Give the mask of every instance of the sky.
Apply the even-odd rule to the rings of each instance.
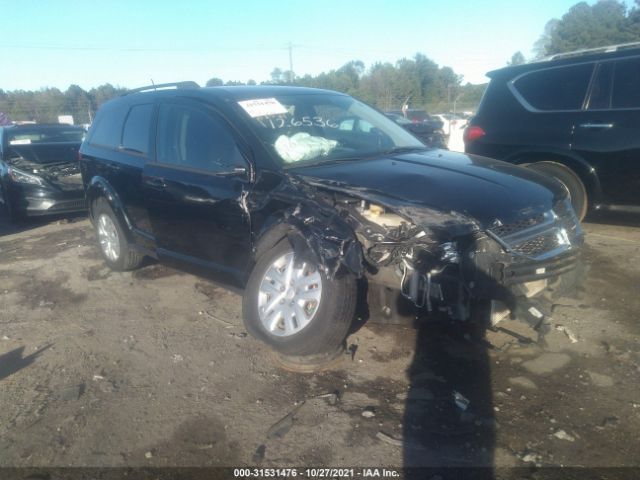
[[[0,43],[0,90],[32,90],[49,87],[65,90],[72,83],[87,89],[106,83],[129,88],[174,81],[193,80],[202,85],[210,78],[217,77],[227,81],[268,80],[274,68],[289,69],[289,42],[292,46],[293,71],[299,76],[336,69],[351,60],[362,60],[368,68],[375,62],[392,62],[422,52],[441,66],[449,66],[464,77],[463,83],[484,83],[486,72],[504,65],[519,49],[527,58],[549,19],[561,16],[579,0],[539,0],[535,2],[508,0],[237,0],[184,0],[180,1],[146,0],[0,0],[2,39]]]

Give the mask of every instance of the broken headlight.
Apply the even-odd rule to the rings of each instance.
[[[8,172],[9,176],[14,182],[18,183],[34,185],[45,186],[44,181],[39,177],[27,173],[17,169],[13,167],[9,167]]]

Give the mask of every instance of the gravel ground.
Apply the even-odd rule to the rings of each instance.
[[[582,289],[554,305],[552,330],[543,345],[525,343],[502,331],[481,336],[463,327],[428,322],[416,328],[367,324],[349,336],[350,353],[328,370],[310,375],[280,369],[267,348],[246,335],[240,316],[240,295],[207,280],[151,263],[134,273],[112,273],[102,262],[88,221],[81,216],[70,221],[54,219],[32,221],[18,229],[0,223],[0,466],[266,466],[414,466],[640,466],[640,315],[640,230],[631,223],[588,223],[585,259],[590,268]],[[508,321],[501,326],[527,335],[520,323]]]

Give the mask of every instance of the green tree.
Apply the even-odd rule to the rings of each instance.
[[[214,77],[208,80],[207,81],[205,85],[207,87],[221,86],[225,84],[224,83],[222,79]]]
[[[543,33],[533,46],[534,58],[539,59],[547,55],[549,50],[551,49],[552,39],[552,35],[558,25],[560,21],[559,19],[550,19],[545,25]]]
[[[93,110],[94,112],[98,110],[102,104],[109,100],[126,92],[126,89],[118,87],[114,87],[113,85],[107,83],[100,86],[91,89],[88,93],[92,103]]]
[[[511,59],[507,63],[508,66],[512,66],[524,64],[527,61],[521,51],[517,51],[512,55]]]
[[[640,41],[640,15],[638,11],[638,5],[629,11],[624,3],[618,0],[600,0],[592,5],[582,2],[576,4],[559,20],[552,20],[548,22],[542,35],[534,46],[537,57],[578,50],[636,41]]]
[[[284,73],[281,68],[276,67],[271,73],[271,81],[266,83],[279,84],[284,83],[286,78]]]
[[[92,107],[90,99],[86,91],[77,85],[72,85],[64,92],[65,102],[64,112],[58,112],[57,114],[53,114],[50,116],[56,118],[49,118],[52,120],[57,120],[57,115],[65,114],[73,116],[75,123],[89,123],[91,114],[89,113]]]

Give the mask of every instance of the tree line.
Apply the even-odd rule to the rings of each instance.
[[[440,66],[422,53],[417,53],[411,58],[403,58],[394,63],[378,62],[367,68],[362,61],[354,60],[336,69],[316,75],[295,76],[294,72],[275,68],[270,79],[260,84],[285,84],[321,88],[345,92],[383,110],[400,109],[405,102],[412,108],[424,108],[433,113],[457,110],[474,110],[487,85],[463,84],[463,78],[449,67]],[[552,19],[546,24],[540,37],[533,46],[533,61],[558,53],[621,43],[640,42],[640,0],[635,0],[635,5],[629,9],[621,0],[599,0],[593,4],[581,1],[572,7],[559,19]],[[40,122],[56,122],[58,115],[73,115],[75,123],[90,123],[100,105],[111,98],[126,92],[125,88],[105,84],[87,91],[73,84],[64,92],[56,88],[46,88],[36,91],[0,91],[0,110],[14,120],[34,120]],[[215,77],[206,82],[206,86],[257,84],[253,79],[246,82],[224,81]],[[514,65],[528,61],[521,52],[516,52],[505,64]]]
[[[82,124],[91,123],[97,109],[105,102],[110,99],[125,93],[127,89],[113,86],[108,83],[87,91],[76,85],[72,85],[64,92],[56,88],[46,88],[36,91],[15,90],[6,92],[0,88],[0,112],[6,113],[12,121],[36,121],[40,123],[58,123],[58,115],[73,115],[75,124]]]
[[[635,0],[634,5],[630,8],[623,2],[619,0],[599,0],[591,5],[586,2],[580,2],[571,7],[562,17],[549,20],[545,26],[539,39],[534,43],[532,60],[538,60],[556,54],[584,49],[595,48],[606,46],[640,42],[640,0]],[[508,64],[524,64],[527,60],[521,52],[515,52]]]
[[[475,107],[480,99],[485,87],[470,84],[462,85],[463,77],[455,73],[452,68],[440,66],[422,53],[417,53],[411,58],[403,58],[394,63],[386,62],[377,62],[367,69],[362,61],[358,60],[351,61],[336,69],[316,75],[295,76],[293,72],[276,68],[272,71],[270,80],[261,84],[300,86],[333,90],[349,94],[383,110],[399,110],[405,103],[411,108],[427,108],[428,110],[442,112],[451,110],[455,105],[459,107]],[[207,86],[215,86],[224,84],[220,78],[212,78],[207,82]],[[224,85],[241,83],[239,82],[228,82]]]

